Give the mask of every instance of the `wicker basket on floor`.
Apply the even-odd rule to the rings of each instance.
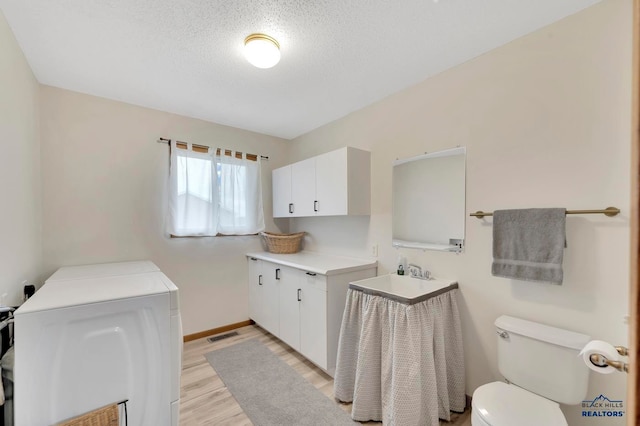
[[[261,232],[260,234],[265,241],[268,251],[272,253],[288,254],[300,251],[301,242],[306,232],[301,232],[290,234],[280,234],[268,232]]]

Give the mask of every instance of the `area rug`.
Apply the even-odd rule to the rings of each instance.
[[[349,415],[307,381],[292,368],[255,338],[244,342],[208,353],[204,355],[255,426],[322,425],[355,425]]]

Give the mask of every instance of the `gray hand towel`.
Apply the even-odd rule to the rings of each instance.
[[[561,284],[563,279],[562,261],[565,244],[566,209],[562,208],[541,208],[539,209],[504,210],[495,211],[493,215],[493,252],[492,275],[501,277],[532,281],[537,281]]]

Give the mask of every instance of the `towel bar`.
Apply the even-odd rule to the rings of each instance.
[[[607,207],[606,209],[600,210],[567,210],[565,214],[603,214],[610,217],[616,216],[620,213],[620,209],[613,207]],[[470,213],[469,215],[480,219],[486,216],[493,216],[493,212],[488,212],[478,211],[474,213]]]

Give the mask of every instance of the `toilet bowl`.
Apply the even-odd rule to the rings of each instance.
[[[527,391],[515,385],[502,382],[494,382],[478,387],[473,395],[472,404],[472,426],[479,426],[563,426],[567,426],[567,422],[557,403]]]
[[[492,382],[478,387],[473,394],[471,422],[472,426],[567,426],[567,422],[558,404],[578,404],[585,398],[588,385],[589,370],[578,356],[579,352],[591,338],[586,335],[508,316],[501,316],[495,322],[498,339],[498,364],[500,372],[509,382]]]

